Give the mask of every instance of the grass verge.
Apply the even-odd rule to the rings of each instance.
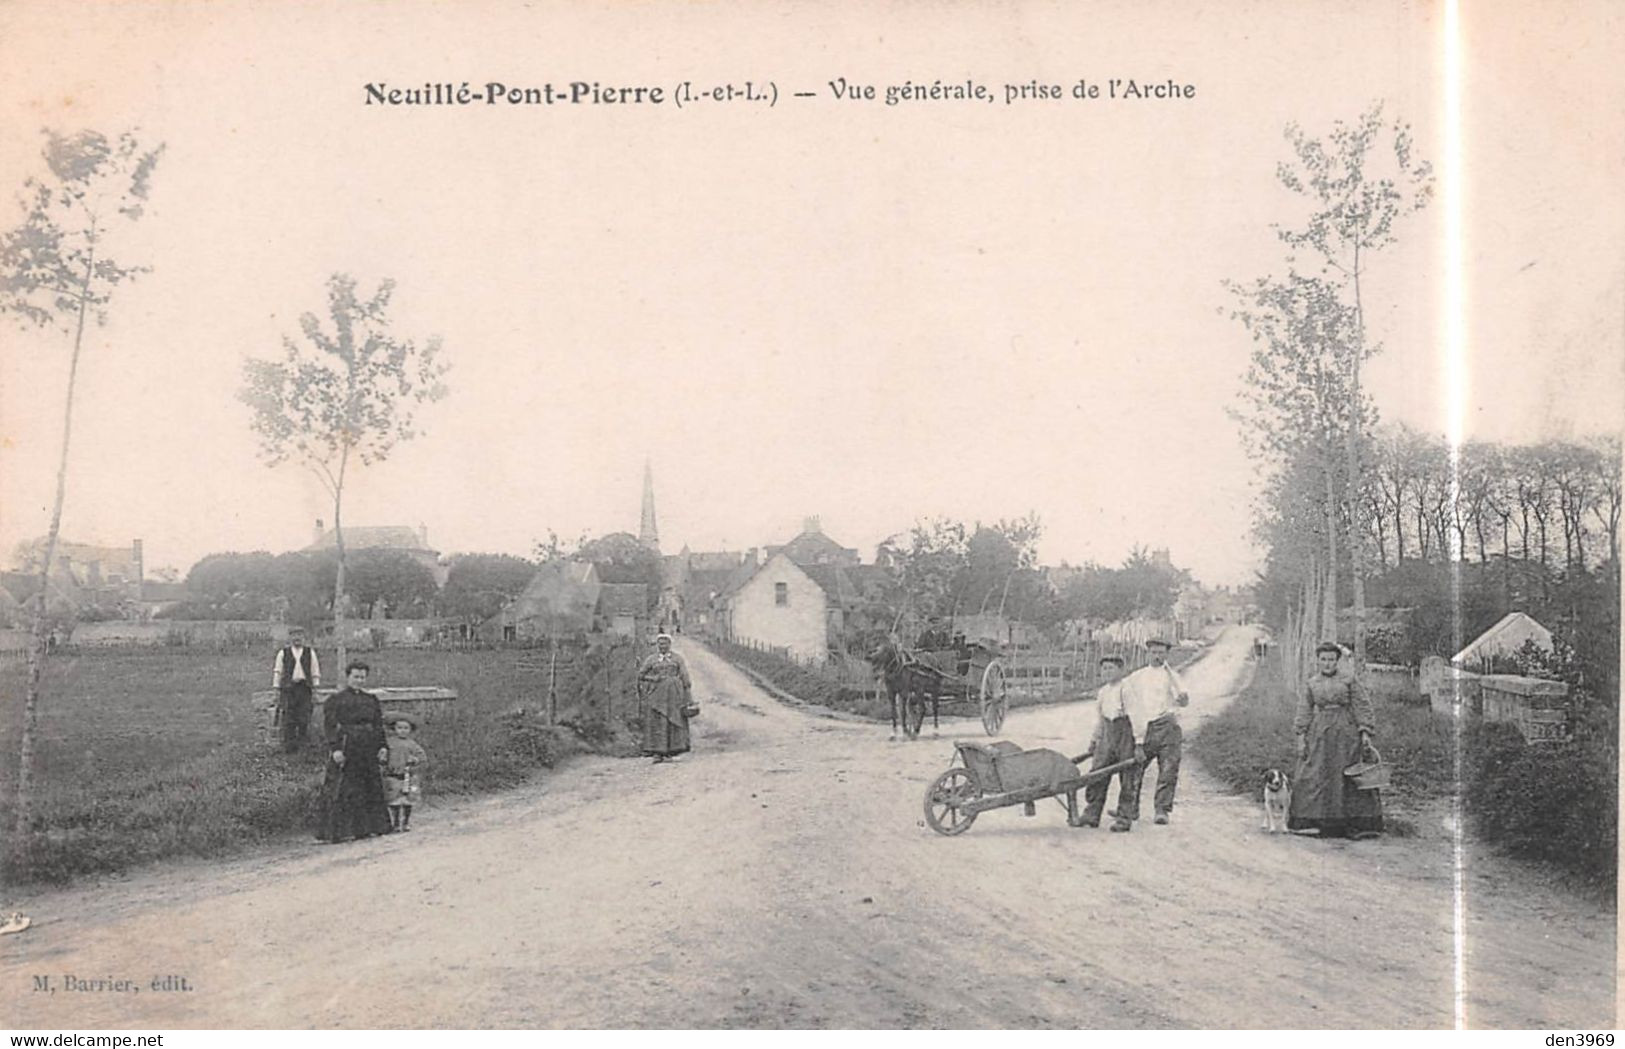
[[[1558,867],[1611,896],[1617,881],[1618,752],[1611,720],[1588,732],[1583,725],[1570,742],[1531,745],[1509,724],[1470,719],[1461,731],[1461,781],[1456,781],[1456,726],[1451,716],[1430,709],[1407,676],[1373,674],[1370,685],[1377,723],[1377,745],[1392,768],[1392,788],[1384,792],[1385,818],[1391,834],[1406,836],[1417,833],[1417,821],[1460,794],[1476,836],[1510,854]],[[1252,682],[1224,710],[1209,718],[1192,739],[1192,753],[1207,770],[1233,791],[1256,797],[1262,771],[1273,766],[1290,772],[1295,766],[1294,699],[1285,686],[1278,650],[1261,663]]]
[[[109,873],[172,856],[217,857],[310,829],[324,767],[319,746],[288,756],[275,746],[263,715],[249,701],[250,692],[268,685],[269,658],[182,650],[122,650],[63,655],[50,663],[40,721],[36,797],[29,834],[14,835],[16,735],[24,670],[16,665],[0,669],[8,716],[0,726],[0,743],[9,762],[0,781],[0,822],[7,845],[0,859],[0,875],[7,884],[61,883],[86,874]],[[376,684],[449,684],[460,694],[455,709],[429,719],[418,736],[430,756],[427,796],[470,795],[510,788],[576,753],[635,754],[635,706],[628,698],[639,651],[625,641],[573,653],[558,665],[558,724],[547,724],[547,693],[552,667],[547,652],[395,650],[369,654]]]

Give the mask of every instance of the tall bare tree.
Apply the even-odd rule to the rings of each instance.
[[[1592,505],[1592,511],[1604,527],[1608,538],[1607,558],[1617,576],[1619,569],[1619,531],[1621,516],[1622,489],[1621,468],[1621,442],[1616,434],[1593,439],[1591,443],[1596,453],[1594,464],[1597,474],[1595,481],[1599,497]]]
[[[1294,154],[1293,162],[1280,164],[1277,175],[1284,186],[1308,201],[1312,212],[1301,226],[1277,226],[1278,235],[1293,251],[1308,250],[1322,262],[1322,275],[1341,284],[1353,313],[1353,352],[1346,355],[1350,370],[1348,382],[1354,404],[1361,400],[1361,366],[1369,354],[1363,283],[1372,255],[1396,243],[1395,221],[1425,206],[1432,194],[1432,165],[1415,157],[1411,131],[1404,122],[1386,122],[1379,102],[1352,123],[1336,122],[1324,140],[1310,137],[1294,123],[1285,132]],[[1362,674],[1365,661],[1365,606],[1362,507],[1358,498],[1349,498],[1348,508],[1353,526],[1349,529],[1355,626],[1355,666]],[[1362,475],[1360,426],[1350,426],[1345,433],[1346,469],[1352,491],[1358,492]]]
[[[421,345],[392,335],[386,313],[396,285],[385,279],[371,296],[360,297],[354,277],[336,273],[327,281],[329,330],[313,312],[300,316],[301,342],[284,335],[281,358],[246,358],[240,400],[252,409],[251,425],[260,440],[262,457],[272,467],[292,460],[313,472],[333,499],[333,524],[338,560],[333,609],[340,667],[348,659],[345,633],[346,557],[342,527],[342,507],[352,459],[364,466],[386,459],[397,443],[417,436],[417,408],[446,396],[445,366],[440,360],[441,340],[434,336]]]
[[[1469,526],[1473,529],[1480,563],[1488,562],[1488,530],[1499,521],[1496,510],[1499,481],[1504,468],[1500,448],[1486,441],[1470,441],[1463,446],[1460,457],[1460,506],[1456,515],[1459,542],[1464,551],[1467,545],[1466,530]]]
[[[111,138],[90,129],[66,135],[47,130],[44,154],[48,175],[26,179],[19,200],[25,215],[22,222],[0,236],[0,310],[28,327],[51,328],[72,336],[54,500],[39,566],[39,586],[33,613],[26,696],[20,743],[15,837],[20,847],[28,848],[33,796],[33,759],[42,676],[48,652],[48,597],[66,493],[74,401],[87,323],[106,324],[112,289],[146,270],[117,262],[108,241],[122,225],[138,220],[144,213],[153,172],[164,147],[144,148],[132,132]]]

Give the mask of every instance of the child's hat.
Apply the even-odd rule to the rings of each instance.
[[[410,725],[415,732],[420,727],[417,718],[410,714],[400,711],[393,711],[384,713],[383,722],[388,727],[393,727],[397,722],[404,721]]]

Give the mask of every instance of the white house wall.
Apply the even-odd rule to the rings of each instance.
[[[823,590],[787,558],[775,556],[732,596],[731,607],[732,630],[736,640],[786,648],[799,659],[822,660],[827,654],[826,616],[826,597]],[[781,606],[776,603],[776,584],[786,585],[787,603]]]

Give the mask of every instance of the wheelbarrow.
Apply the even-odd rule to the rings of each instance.
[[[925,793],[924,812],[927,824],[939,834],[953,836],[967,831],[981,812],[1020,804],[1028,817],[1036,814],[1036,802],[1052,796],[1064,807],[1070,825],[1079,825],[1078,792],[1089,785],[1137,764],[1133,758],[1084,772],[1077,766],[1094,755],[1092,750],[1072,759],[1049,749],[1026,750],[1006,740],[988,744],[955,741],[958,762],[936,777]]]

